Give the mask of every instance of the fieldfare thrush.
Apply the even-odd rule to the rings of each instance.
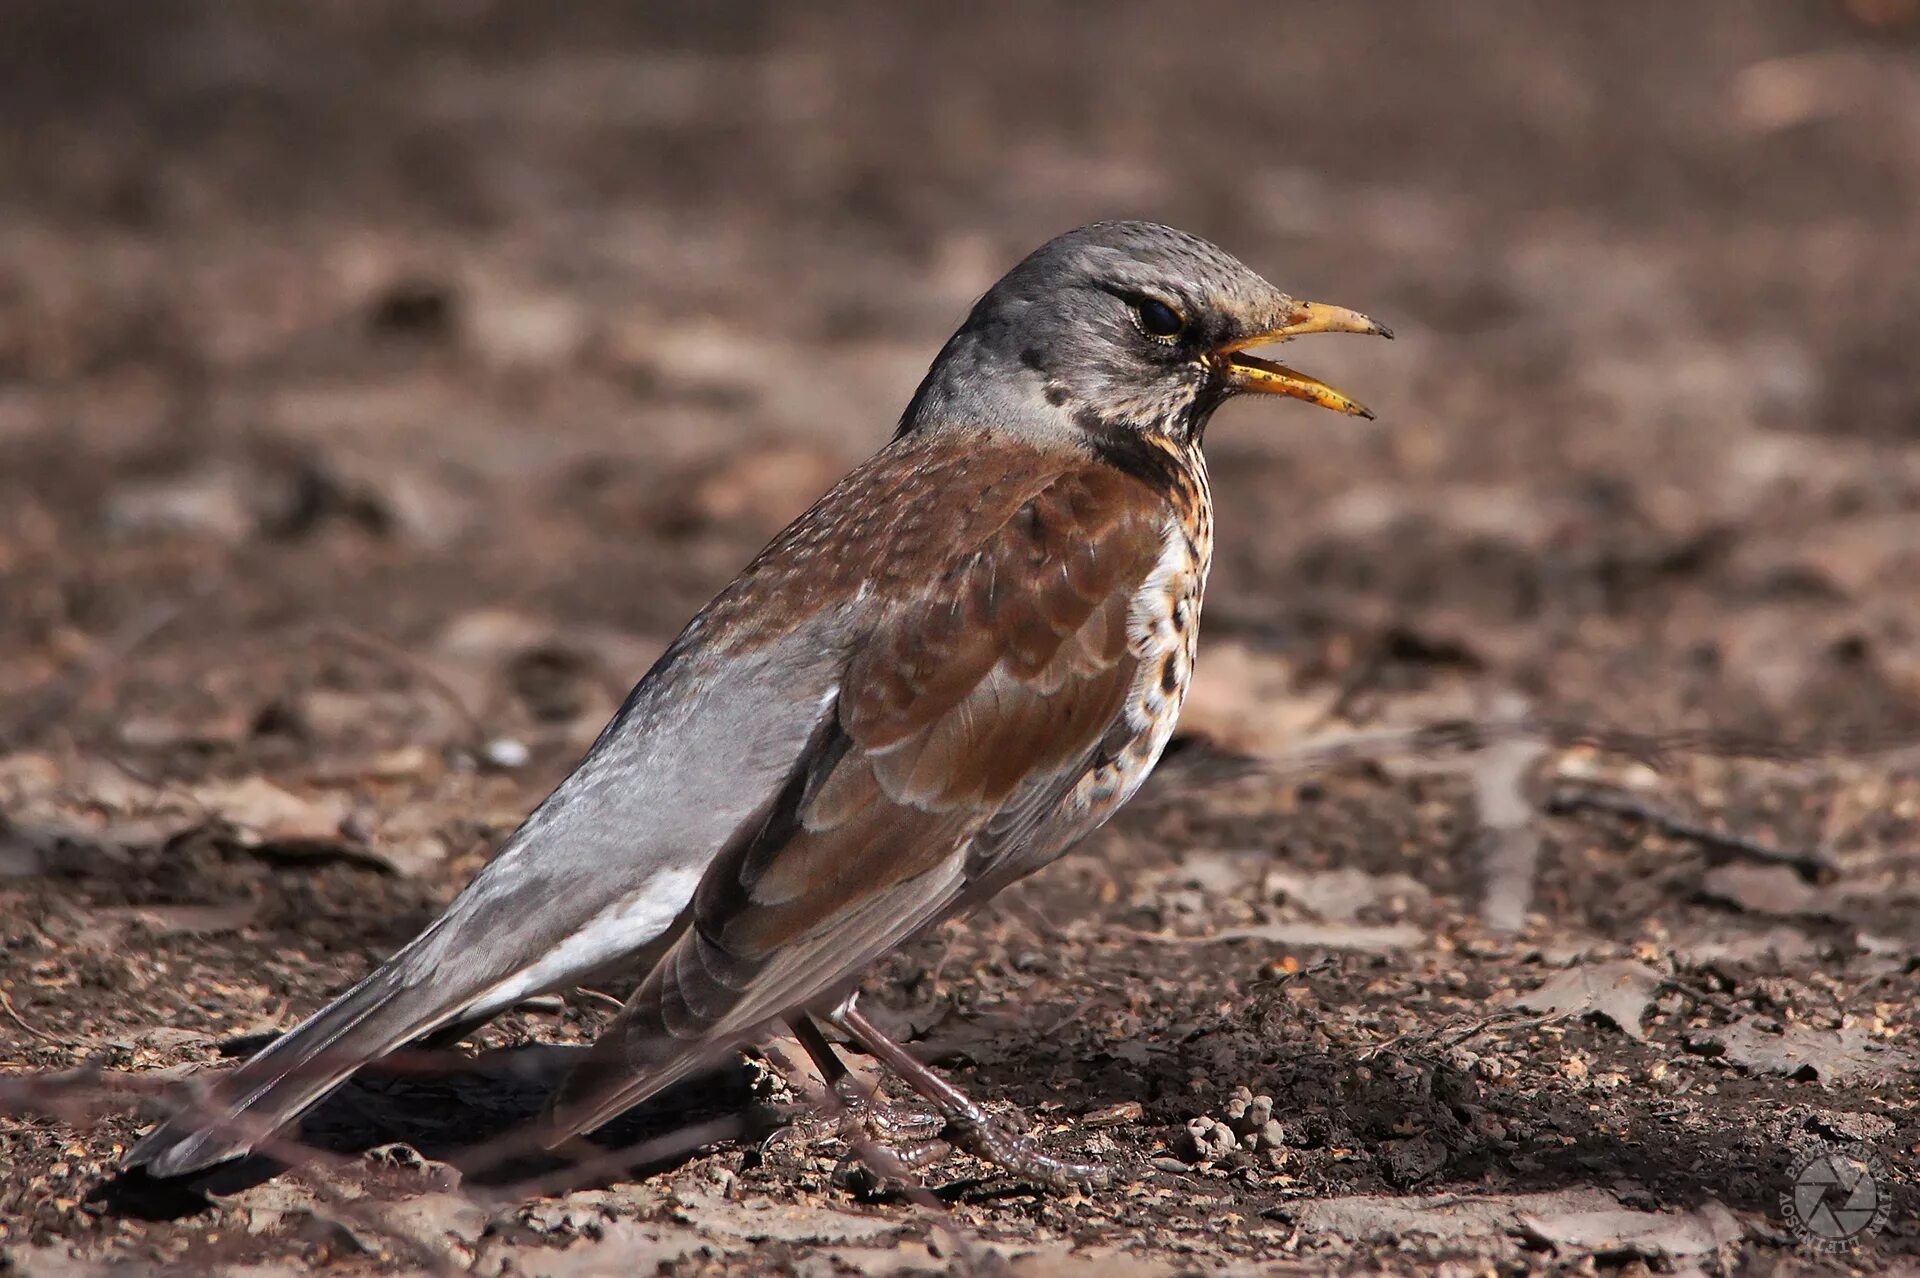
[[[555,1140],[594,1128],[786,1019],[832,1081],[845,1071],[811,1017],[822,1016],[924,1094],[944,1119],[946,1141],[1057,1188],[1096,1181],[1099,1169],[1054,1161],[882,1034],[854,1005],[852,989],[877,957],[1057,858],[1133,795],[1166,746],[1189,681],[1214,529],[1202,434],[1217,406],[1239,392],[1279,394],[1370,417],[1340,391],[1247,350],[1318,332],[1390,333],[1344,307],[1295,301],[1213,244],[1159,224],[1110,221],[1075,230],[1038,248],[985,294],[930,367],[891,440],[788,527],[676,637],[579,763],[439,918],[377,970],[217,1083],[207,1101],[150,1132],[124,1160],[166,1177],[232,1158],[316,1102],[360,1066],[420,1038],[456,1035],[537,994],[568,988],[609,969],[646,970],[635,994],[558,1091],[550,1112]]]

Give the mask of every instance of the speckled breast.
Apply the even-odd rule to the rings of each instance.
[[[1085,776],[1073,796],[1082,813],[1082,833],[1094,829],[1132,796],[1157,762],[1173,732],[1190,682],[1196,653],[1201,606],[1213,548],[1212,506],[1206,468],[1197,448],[1182,456],[1160,561],[1136,593],[1129,612],[1129,646],[1139,665],[1125,714],[1126,735]]]

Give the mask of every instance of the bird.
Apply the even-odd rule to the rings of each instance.
[[[1103,823],[1136,792],[1168,744],[1189,682],[1213,544],[1213,506],[1201,440],[1217,407],[1239,394],[1279,395],[1369,419],[1370,411],[1325,383],[1250,351],[1314,333],[1393,334],[1356,310],[1294,299],[1212,242],[1158,223],[1107,220],[1064,233],[1033,251],[983,294],[931,364],[887,442],[784,529],[686,626],[634,688],[577,765],[435,920],[378,968],[155,1127],[122,1160],[154,1177],[185,1175],[248,1152],[366,1064],[412,1042],[454,1040],[529,997],[572,988],[612,969],[643,973],[632,995],[554,1092],[544,1118],[551,1144],[591,1130],[786,1023],[836,1085],[849,1074],[819,1022],[831,1025],[931,1101],[945,1141],[1028,1181],[1062,1190],[1105,1182],[1105,1168],[1057,1160],[885,1035],[858,1007],[859,980],[882,955],[1051,862]]]

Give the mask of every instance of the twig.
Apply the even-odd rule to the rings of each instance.
[[[1366,1048],[1359,1053],[1358,1059],[1364,1061],[1407,1047],[1442,1050],[1456,1046],[1491,1028],[1532,1029],[1555,1021],[1571,1019],[1570,1014],[1561,1012],[1531,1016],[1512,1009],[1503,1009],[1468,1021],[1462,1026],[1438,1027],[1407,1032]]]
[[[1034,1034],[1035,1039],[1043,1042],[1050,1039],[1064,1029],[1080,1020],[1089,1012],[1103,1001],[1104,996],[1097,994],[1082,1001],[1052,1024]]]
[[[354,1165],[349,1160],[277,1135],[275,1130],[244,1114],[235,1117],[207,1112],[212,1130],[245,1135],[255,1153],[271,1158],[303,1173],[316,1193],[340,1217],[394,1244],[443,1278],[455,1278],[466,1271],[440,1248],[396,1225],[368,1203],[347,1194],[331,1177],[346,1172]],[[65,1074],[43,1075],[21,1079],[0,1079],[0,1106],[40,1110],[77,1125],[92,1117],[80,1100],[88,1088],[112,1094],[122,1091],[148,1091],[127,1075],[116,1077],[88,1069]]]
[[[469,744],[476,748],[486,740],[487,732],[477,715],[468,707],[459,692],[425,662],[403,646],[390,639],[335,618],[312,622],[304,628],[312,634],[337,641],[385,663],[436,694],[454,713],[463,726]]]
[[[931,1226],[947,1234],[956,1258],[967,1272],[982,1272],[981,1258],[971,1240],[952,1224],[949,1208],[925,1188],[891,1151],[859,1130],[840,1098],[829,1088],[816,1089],[807,1082],[804,1074],[780,1048],[768,1043],[760,1049],[808,1105],[833,1117],[851,1149],[883,1183],[897,1184],[910,1203],[932,1216]]]
[[[1511,934],[1522,930],[1533,895],[1541,849],[1534,804],[1527,784],[1545,747],[1538,740],[1518,739],[1496,743],[1474,755],[1467,769],[1475,799],[1476,814],[1482,831],[1482,855],[1485,883],[1478,915],[1485,926],[1496,933]],[[1513,694],[1503,694],[1502,702],[1513,715],[1524,713],[1526,703]]]
[[[1636,820],[1664,833],[1751,860],[1790,866],[1807,880],[1816,882],[1832,877],[1835,868],[1830,859],[1818,853],[1797,852],[1779,848],[1736,833],[1717,830],[1672,811],[1627,794],[1597,790],[1583,786],[1558,788],[1549,798],[1548,807],[1550,812],[1567,813],[1583,809],[1598,811]]]
[[[0,1009],[23,1030],[31,1036],[44,1041],[57,1043],[62,1041],[60,1037],[37,1028],[26,1020],[12,1002],[9,991],[0,988]]]
[[[0,744],[11,748],[29,740],[42,728],[70,711],[97,688],[112,670],[150,642],[187,611],[188,606],[212,591],[213,578],[204,578],[194,583],[184,597],[151,607],[128,622],[107,639],[94,647],[78,667],[55,675],[20,697],[11,721],[0,721]]]
[[[467,1272],[439,1247],[391,1222],[371,1201],[349,1196],[330,1177],[350,1174],[356,1162],[288,1138],[249,1114],[234,1116],[212,1112],[202,1096],[173,1102],[178,1110],[206,1120],[209,1130],[244,1137],[253,1151],[305,1174],[316,1192],[342,1218],[405,1249],[436,1274],[450,1276]],[[464,1189],[467,1198],[489,1211],[533,1198],[566,1193],[604,1174],[677,1156],[712,1142],[737,1137],[747,1129],[744,1114],[734,1114],[610,1150],[595,1148],[591,1155],[550,1173],[520,1179],[484,1194]],[[92,1118],[88,1094],[119,1101],[129,1095],[149,1097],[179,1091],[172,1081],[89,1068],[0,1079],[0,1110],[49,1113],[76,1126]],[[546,1151],[545,1131],[536,1124],[531,1124],[462,1152],[468,1156],[482,1155],[482,1166],[502,1166],[517,1152]],[[443,1053],[412,1053],[416,1056],[447,1056]]]
[[[1354,762],[1370,762],[1393,756],[1427,757],[1476,752],[1502,741],[1533,740],[1555,749],[1585,748],[1635,759],[1658,770],[1676,754],[1789,763],[1835,758],[1901,757],[1920,749],[1920,733],[1870,730],[1846,733],[1823,740],[1788,741],[1743,733],[1700,730],[1649,733],[1529,716],[1514,718],[1445,720],[1411,727],[1362,730],[1333,734],[1306,743],[1290,754],[1260,761],[1262,769],[1270,774],[1311,773]]]

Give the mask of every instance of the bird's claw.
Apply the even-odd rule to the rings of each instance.
[[[1087,1192],[1108,1187],[1114,1180],[1111,1170],[1097,1163],[1072,1163],[1047,1154],[1031,1135],[991,1119],[984,1122],[965,1115],[951,1118],[941,1134],[945,1142],[1016,1177],[1044,1187],[1058,1193]]]
[[[1111,1185],[1114,1176],[1105,1166],[1064,1161],[1045,1152],[1038,1141],[1018,1126],[978,1113],[943,1114],[934,1107],[883,1098],[851,1078],[844,1078],[833,1088],[837,1103],[831,1111],[816,1108],[793,1115],[774,1138],[780,1141],[840,1140],[849,1147],[832,1174],[835,1184],[862,1192],[884,1191],[905,1174],[930,1168],[956,1152],[966,1153],[1004,1172],[1057,1193],[1087,1192]]]
[[[928,1138],[897,1145],[864,1144],[851,1147],[835,1167],[832,1178],[835,1186],[859,1194],[877,1194],[892,1190],[909,1190],[914,1187],[909,1175],[935,1165],[951,1155],[954,1147],[944,1139]]]
[[[830,1108],[810,1106],[795,1109],[777,1135],[781,1140],[812,1141],[838,1138],[855,1147],[867,1141],[918,1143],[939,1135],[947,1120],[936,1110],[925,1105],[882,1098],[876,1091],[847,1076],[833,1084],[834,1102]]]

